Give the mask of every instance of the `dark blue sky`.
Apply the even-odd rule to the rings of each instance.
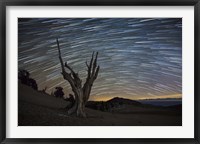
[[[116,96],[134,99],[149,98],[180,97],[182,92],[182,19],[176,18],[126,18],[78,18],[70,19],[66,18],[52,19],[40,18],[27,19],[21,18],[18,25],[19,31],[19,47],[18,60],[19,68],[28,70],[39,85],[39,89],[43,89],[47,85],[47,92],[51,93],[57,85],[64,87],[65,94],[68,95],[71,91],[69,84],[62,78],[56,42],[57,36],[59,39],[63,60],[67,62],[85,81],[86,75],[86,68],[85,61],[90,59],[93,51],[98,51],[99,55],[98,62],[100,66],[100,70],[99,75],[94,84],[91,95],[91,100],[105,100]]]

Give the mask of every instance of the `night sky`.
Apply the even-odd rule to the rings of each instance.
[[[80,77],[85,81],[87,72],[87,68],[85,62],[90,60],[93,51],[99,52],[98,62],[100,69],[98,77],[94,83],[91,94],[90,100],[105,100],[114,97],[123,97],[133,99],[177,97],[182,97],[182,18],[176,18],[116,18],[58,18],[34,18],[32,19],[18,18],[18,63],[19,69],[25,69],[29,71],[31,75],[37,82],[39,89],[42,89],[47,86],[47,92],[50,93],[54,90],[56,86],[63,86],[66,97],[71,92],[71,88],[68,82],[64,80],[61,74],[61,67],[58,55],[58,51],[56,41],[57,37],[59,40],[63,61],[67,62],[74,70],[79,73]]]

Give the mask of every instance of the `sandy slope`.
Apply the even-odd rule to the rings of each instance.
[[[180,110],[173,109],[153,108],[149,107],[129,106],[125,106],[113,112],[104,112],[87,108],[86,109],[87,114],[87,118],[78,118],[75,116],[69,116],[63,108],[67,105],[67,102],[61,99],[41,93],[35,91],[29,87],[19,84],[19,107],[18,111],[19,111],[18,115],[19,117],[18,122],[19,126],[48,126],[46,125],[55,126],[174,126],[178,126],[182,125],[182,118]]]
[[[51,108],[65,108],[68,103],[68,102],[63,100],[63,99],[58,98],[45,94],[46,93],[36,91],[29,87],[25,85],[19,83],[18,87],[19,91],[18,92],[19,94],[18,99],[20,103],[20,101],[27,102],[33,104],[39,105]]]

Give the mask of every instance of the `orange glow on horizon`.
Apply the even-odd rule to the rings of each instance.
[[[137,98],[132,98],[129,96],[102,96],[104,95],[96,97],[91,97],[91,99],[89,100],[94,101],[107,101],[115,97],[126,98],[126,99],[137,100],[153,99],[159,99],[174,98],[182,98],[182,94],[173,94],[169,95],[155,96],[137,96]]]

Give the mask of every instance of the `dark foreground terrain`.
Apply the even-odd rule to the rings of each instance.
[[[21,84],[19,84],[18,114],[18,125],[21,126],[182,126],[182,106],[180,105],[168,107],[157,107],[149,105],[145,105],[135,101],[119,98],[115,98],[106,102],[88,102],[86,110],[87,118],[78,118],[73,115],[67,115],[65,107],[70,103],[62,99],[54,97],[41,92],[36,91],[29,87]]]

